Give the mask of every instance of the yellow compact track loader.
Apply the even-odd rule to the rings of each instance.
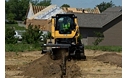
[[[62,62],[62,71],[63,69],[62,73],[65,74],[66,74],[66,60],[69,59],[67,60],[76,59],[86,59],[86,57],[84,53],[84,45],[81,43],[80,32],[77,20],[77,17],[73,14],[56,14],[56,16],[53,16],[51,20],[52,20],[51,33],[52,40],[51,38],[50,41],[46,44],[41,45],[44,47],[42,51],[42,53],[50,52],[50,55],[52,59],[57,59],[59,54],[60,56],[61,54],[60,58],[61,57],[63,61]],[[47,48],[48,47],[50,48]]]

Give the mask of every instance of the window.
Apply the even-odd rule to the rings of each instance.
[[[59,18],[58,17],[57,24],[57,29],[59,30],[60,34],[71,34],[71,32],[73,24],[74,23],[72,18],[67,16],[63,16]]]

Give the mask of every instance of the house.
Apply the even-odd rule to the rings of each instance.
[[[82,41],[84,44],[85,45],[93,45],[93,43],[97,37],[94,32],[98,32],[103,33],[104,37],[104,40],[98,45],[109,46],[122,46],[122,7],[112,7],[105,10],[104,12],[100,13],[98,9],[99,8],[95,8],[91,10],[85,8],[83,13],[83,9],[77,10],[79,9],[69,8],[64,8],[68,11],[63,10],[65,9],[63,8],[58,7],[55,5],[51,5],[46,7],[40,6],[35,6],[30,3],[29,6],[28,12],[27,13],[26,28],[28,28],[28,25],[31,24],[35,26],[39,26],[41,30],[46,31],[50,31],[51,21],[51,16],[53,16],[59,13],[73,13],[77,16],[78,20],[78,23],[80,27],[80,32],[82,36]]]
[[[42,6],[35,6],[31,4],[33,3],[29,3],[29,8],[26,15],[27,19],[26,20],[26,24],[25,22],[26,26],[27,29],[29,25],[37,26],[41,29],[40,30],[46,31],[50,31],[51,21],[51,17],[59,13],[59,14],[64,13],[65,13],[61,8],[55,5],[45,6],[46,7]]]
[[[26,26],[27,29],[30,24],[31,24],[31,25],[40,27],[41,31],[42,30],[48,31],[46,30],[50,31],[51,20],[51,16],[55,16],[57,14],[63,14],[68,12],[72,12],[75,13],[73,12],[80,13],[95,13],[99,14],[100,12],[98,8],[98,7],[93,8],[95,9],[86,8],[88,9],[76,8],[69,8],[63,7],[61,8],[56,5],[42,6],[36,6],[31,4],[33,3],[29,3],[29,7],[27,13],[26,14],[26,18],[27,18],[25,22]]]
[[[82,41],[85,45],[93,45],[94,40],[95,42],[96,37],[94,33],[95,32],[99,32],[103,33],[104,37],[104,40],[98,45],[107,46],[122,46],[122,7],[111,7],[113,8],[109,8],[103,12],[99,14],[85,13],[87,14],[83,13],[84,14],[80,13],[74,13],[78,18],[78,23],[80,27],[80,32],[83,38]]]

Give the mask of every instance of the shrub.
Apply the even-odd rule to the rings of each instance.
[[[96,37],[95,42],[94,40],[93,45],[97,46],[97,44],[98,46],[100,42],[103,42],[101,41],[105,38],[104,37],[103,33],[99,32],[95,32],[94,30],[94,33]]]
[[[39,31],[39,27],[35,26],[34,29],[32,25],[30,25],[29,25],[27,30],[26,28],[26,31],[23,35],[23,42],[26,43],[30,44],[37,43],[40,41],[40,37],[42,33],[41,31],[39,34],[40,29]]]
[[[18,39],[13,36],[16,34],[14,28],[12,27],[7,27],[5,30],[5,43],[9,44],[13,44],[17,43],[17,41]]]

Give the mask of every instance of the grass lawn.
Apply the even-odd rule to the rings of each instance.
[[[5,52],[18,52],[31,51],[41,51],[42,50],[41,45],[42,44],[25,44],[20,43],[16,44],[5,44]]]
[[[85,46],[85,49],[95,50],[108,51],[118,52],[122,52],[122,46]]]

